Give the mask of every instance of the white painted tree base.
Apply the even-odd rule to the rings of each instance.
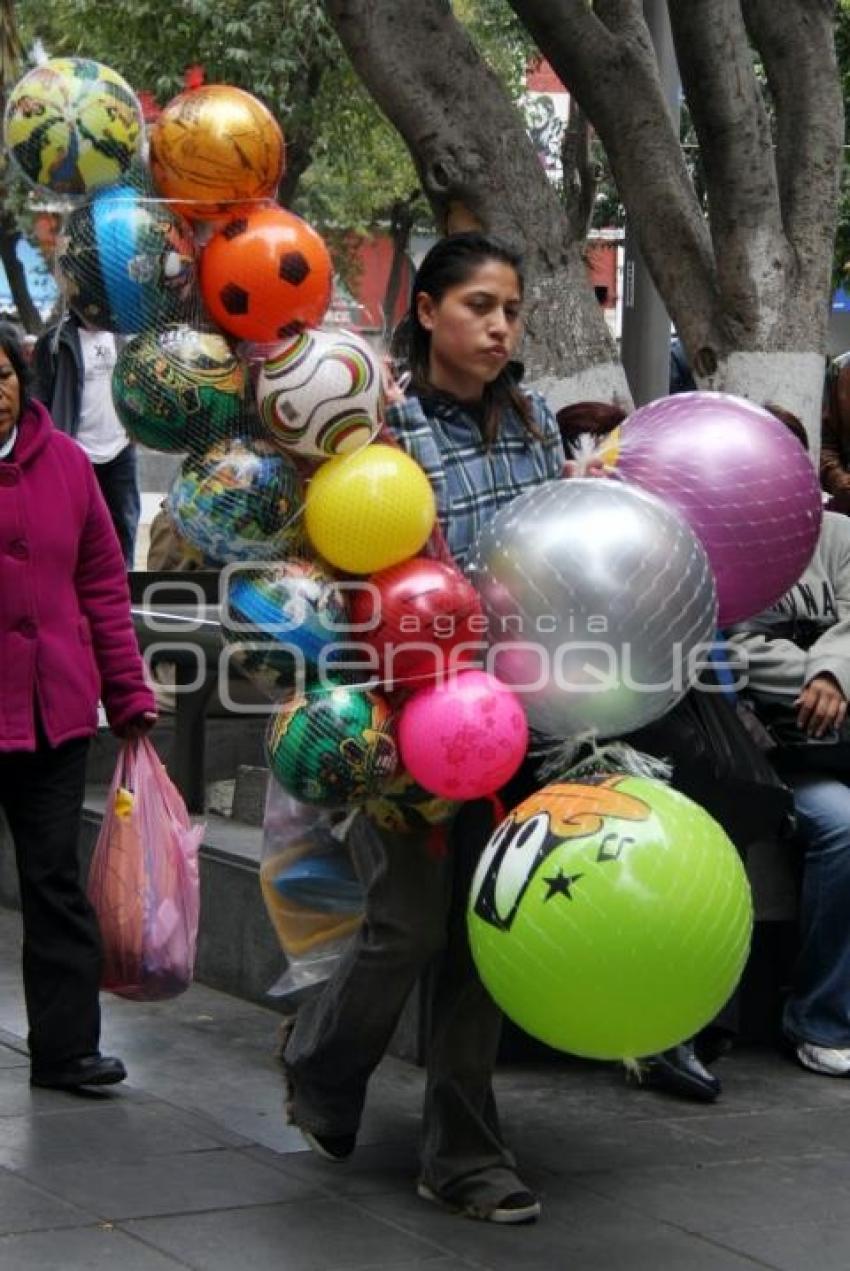
[[[533,382],[531,386],[543,395],[552,410],[556,412],[565,406],[578,402],[599,402],[620,404],[626,412],[634,408],[631,395],[622,364],[613,361],[590,366],[566,377],[546,376]]]
[[[736,352],[721,362],[715,375],[706,379],[698,379],[699,387],[739,395],[759,404],[771,403],[780,406],[796,415],[803,423],[807,431],[812,459],[817,465],[820,450],[821,408],[825,369],[825,357],[813,352]]]

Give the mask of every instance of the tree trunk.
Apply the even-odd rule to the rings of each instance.
[[[524,252],[527,272],[527,333],[522,351],[530,377],[540,381],[554,408],[586,396],[611,400],[615,394],[628,399],[627,384],[600,309],[590,288],[579,242],[528,137],[522,119],[494,73],[483,62],[462,26],[456,21],[446,0],[419,0],[418,4],[401,6],[394,0],[323,0],[327,12],[355,68],[371,95],[406,142],[441,231],[475,227],[503,238]]]
[[[17,311],[19,319],[26,332],[33,334],[39,333],[43,325],[39,312],[30,295],[25,270],[15,251],[21,235],[6,216],[0,223],[0,260],[6,273],[14,305]]]
[[[390,219],[392,250],[392,257],[382,307],[384,332],[391,333],[395,323],[395,315],[400,293],[404,263],[414,222],[416,204],[421,196],[421,191],[417,190],[405,199],[396,200],[391,210]]]
[[[315,138],[315,127],[310,124],[299,126],[297,122],[292,122],[286,132],[286,167],[277,191],[278,201],[285,207],[290,207],[295,199],[300,181],[313,159],[313,145]],[[307,63],[303,69],[300,78],[293,86],[294,98],[302,108],[318,96],[325,67],[325,63],[317,58]]]
[[[585,0],[509,0],[590,119],[607,152],[623,202],[636,225],[644,258],[681,336],[700,386],[738,392],[755,400],[777,402],[803,417],[816,451],[819,444],[819,405],[827,330],[829,282],[843,136],[843,108],[833,43],[833,7],[829,0],[668,0],[682,81],[701,148],[710,210],[708,225],[702,215],[664,96],[640,0],[597,0],[592,10]],[[750,40],[762,58],[776,115],[776,152],[761,91],[756,77]]]

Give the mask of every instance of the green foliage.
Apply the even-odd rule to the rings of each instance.
[[[97,0],[18,0],[17,10],[22,42],[28,50],[38,38],[49,55],[87,55],[114,67],[136,88],[152,92],[161,105],[182,89],[187,66],[203,65],[208,82],[234,83],[262,97],[282,123],[293,157],[299,146],[310,162],[295,193],[294,208],[320,225],[364,229],[383,216],[397,199],[409,197],[419,184],[406,148],[361,86],[341,48],[318,0],[114,0],[109,5]],[[457,0],[454,10],[493,67],[513,91],[518,93],[531,44],[505,0]]]

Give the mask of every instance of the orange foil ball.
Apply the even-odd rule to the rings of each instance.
[[[237,87],[213,83],[178,94],[161,112],[150,132],[150,166],[157,190],[183,214],[193,219],[214,219],[237,212],[245,203],[274,197],[285,168],[284,136],[272,113],[257,97]]]

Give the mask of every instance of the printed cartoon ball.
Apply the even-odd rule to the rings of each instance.
[[[307,327],[320,325],[331,300],[332,266],[327,247],[318,233],[299,217],[277,206],[251,211],[229,222],[214,234],[202,252],[200,268],[201,291],[210,315],[227,333],[249,342],[274,344]]]
[[[130,187],[118,187],[96,193],[90,201],[70,213],[57,246],[57,270],[60,285],[71,308],[84,320],[101,329],[131,334],[185,319],[197,303],[194,250],[191,230],[187,222],[161,203],[145,198]]]
[[[264,363],[257,385],[257,401],[262,419],[274,440],[284,448],[308,457],[321,459],[357,450],[369,442],[379,428],[380,373],[377,359],[365,341],[348,331],[330,332],[311,330],[299,334]]]
[[[699,806],[659,781],[620,775],[604,775],[581,784],[553,784],[527,798],[503,821],[484,850],[472,884],[468,913],[471,949],[482,980],[498,1005],[520,1028],[555,1048],[594,1059],[634,1058],[660,1052],[693,1036],[717,1013],[735,989],[748,955],[753,917],[749,886],[738,853],[719,825]]]
[[[402,450],[392,446],[374,443],[350,455],[339,455],[323,463],[311,478],[305,508],[305,523],[307,534],[318,553],[336,567],[351,573],[368,574],[406,560],[421,550],[432,531],[436,515],[434,494],[427,476],[419,465]]]
[[[180,325],[159,331],[148,331],[129,341],[119,353],[112,377],[112,393],[117,415],[133,439],[153,449],[170,453],[204,449],[237,429],[244,413],[245,369],[221,336]]]
[[[291,559],[258,569],[237,567],[228,577],[222,625],[233,656],[238,657],[240,667],[252,680],[259,672],[264,678],[274,673],[277,683],[273,687],[304,683],[308,677],[314,677],[316,665],[333,663],[337,648],[347,636],[347,612],[343,594],[333,576],[317,563],[306,559]]]
[[[302,802],[331,807],[353,804],[376,797],[395,775],[399,762],[390,708],[384,699],[376,693],[337,686],[316,689],[294,698],[271,720],[266,740],[266,751],[270,769],[285,791]]]
[[[284,170],[284,140],[279,126],[268,108],[250,93],[233,86],[212,83],[181,93],[166,105],[150,130],[150,166],[157,190],[189,218],[211,219],[236,212],[240,202],[274,197]]]
[[[364,805],[365,814],[383,829],[397,833],[406,834],[425,831],[446,824],[461,806],[459,802],[442,798],[425,789],[414,780],[410,773],[403,769],[376,798],[368,800]]]
[[[293,465],[265,440],[246,435],[221,441],[202,454],[191,454],[184,462],[167,495],[167,508],[179,533],[208,558],[218,562],[279,559],[296,553],[302,543],[301,524],[302,482]]]
[[[111,68],[87,58],[56,58],[32,69],[19,81],[10,94],[4,124],[4,143],[22,172],[32,183],[55,194],[84,196],[121,180],[139,151],[144,133],[141,106],[126,81]]]

